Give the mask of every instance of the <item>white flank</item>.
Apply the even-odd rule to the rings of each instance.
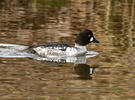
[[[60,49],[63,49],[64,47],[60,48],[62,47],[50,48],[52,47],[48,47],[42,48],[44,47],[39,47],[33,48],[39,55],[47,57],[54,57],[59,56],[63,57],[74,56],[85,54],[87,51],[86,46],[82,46],[77,44],[75,44],[75,47],[65,47],[65,49],[67,50],[64,51]]]

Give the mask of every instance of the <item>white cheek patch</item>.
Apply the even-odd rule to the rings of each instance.
[[[90,39],[90,41],[91,43],[94,39],[92,36]]]

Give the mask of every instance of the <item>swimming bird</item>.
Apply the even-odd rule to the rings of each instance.
[[[53,42],[51,43],[41,44],[34,46],[30,46],[25,50],[28,52],[36,54],[40,56],[47,57],[67,57],[74,56],[85,55],[87,52],[86,44],[87,46],[88,44],[93,42],[94,43],[99,43],[98,39],[97,41],[96,38],[94,36],[92,31],[87,29],[86,29],[84,30],[77,35],[75,41],[75,45],[73,46],[70,45],[65,43]]]

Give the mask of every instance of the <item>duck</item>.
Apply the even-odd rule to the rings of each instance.
[[[26,52],[37,54],[38,56],[47,57],[67,57],[76,56],[85,55],[87,53],[87,49],[86,46],[91,43],[99,43],[99,42],[94,36],[92,31],[88,29],[86,29],[82,31],[76,36],[75,40],[75,44],[74,46],[64,43],[58,42],[54,42],[42,44],[37,45],[33,46],[29,46],[26,50],[28,51]]]

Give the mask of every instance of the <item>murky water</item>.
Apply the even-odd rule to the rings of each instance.
[[[87,46],[88,50],[99,52],[99,55],[87,59],[81,58],[72,58],[87,61],[84,63],[78,63],[74,62],[70,63],[55,63],[57,62],[50,63],[40,60],[28,58],[8,58],[4,57],[0,58],[0,99],[3,100],[13,99],[14,100],[84,100],[115,100],[135,100],[135,57],[134,59],[135,53],[135,0],[67,0],[0,0],[0,43],[5,43],[27,45],[34,45],[42,43],[53,42],[64,42],[73,45],[75,37],[80,31],[86,28],[90,29],[94,32],[95,36],[100,42],[99,44],[91,44]]]

